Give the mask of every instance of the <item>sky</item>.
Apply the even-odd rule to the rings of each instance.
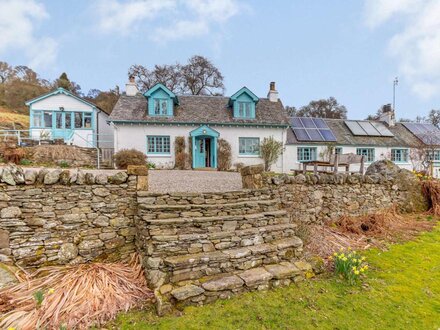
[[[393,79],[398,76],[396,91],[396,114],[398,118],[414,118],[419,115],[425,115],[432,109],[440,109],[440,0],[234,0],[82,0],[70,1],[16,0],[0,0],[0,61],[5,61],[12,65],[28,65],[46,79],[56,79],[63,71],[86,92],[93,88],[105,90],[118,85],[124,90],[127,79],[127,70],[133,64],[141,64],[151,68],[156,64],[184,63],[192,55],[202,55],[210,59],[223,73],[227,96],[231,95],[245,85],[260,97],[266,97],[270,81],[275,81],[283,105],[300,107],[314,100],[332,96],[348,108],[348,118],[362,119],[393,99]]]

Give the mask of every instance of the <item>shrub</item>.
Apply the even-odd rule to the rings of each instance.
[[[115,163],[118,169],[125,169],[130,165],[147,165],[147,158],[145,154],[135,149],[123,149],[119,151],[114,155]]]
[[[192,168],[192,138],[190,135],[188,138],[188,160],[189,168]]]
[[[64,160],[63,160],[58,163],[61,168],[68,168],[70,166],[68,162]]]
[[[155,169],[156,167],[155,163],[151,162],[147,162],[147,165],[149,169]]]
[[[273,136],[272,136],[268,138],[264,138],[260,146],[260,151],[261,157],[264,161],[265,171],[269,171],[271,166],[275,163],[281,154],[283,150],[283,147],[282,142],[278,141],[275,140]]]
[[[10,162],[17,164],[20,164],[21,160],[25,157],[26,157],[26,151],[22,148],[8,148],[3,150],[3,157],[5,161],[9,163]]]
[[[188,154],[184,152],[180,152],[175,155],[175,168],[181,170],[188,168],[187,164]]]
[[[231,161],[232,155],[231,150],[231,146],[227,140],[223,139],[219,139],[218,142],[218,170],[222,171],[226,171],[230,169],[231,165]]]
[[[175,138],[175,168],[178,169],[182,170],[187,168],[188,156],[188,155],[185,151],[185,138],[180,136]]]
[[[368,266],[365,262],[365,257],[362,257],[357,254],[356,251],[345,251],[341,250],[340,253],[335,252],[333,256],[330,257],[330,260],[334,260],[334,269],[336,274],[345,279],[351,284],[354,284],[360,277],[368,268]]]

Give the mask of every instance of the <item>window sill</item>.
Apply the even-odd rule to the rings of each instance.
[[[154,158],[171,158],[171,154],[155,154],[147,153],[147,157]]]
[[[239,154],[238,158],[261,158],[260,155],[256,155],[248,154],[249,155],[243,154]]]

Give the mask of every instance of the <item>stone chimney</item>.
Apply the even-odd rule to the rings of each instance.
[[[274,102],[278,102],[279,99],[278,92],[275,87],[275,82],[270,82],[270,88],[267,96],[269,100],[269,101]]]
[[[137,85],[136,85],[134,76],[130,76],[129,78],[129,82],[127,83],[126,84],[126,95],[129,96],[136,96],[139,91],[138,90]]]
[[[393,108],[392,108],[391,104],[387,104],[383,106],[383,110],[382,113],[379,118],[379,121],[383,121],[383,122],[387,123],[387,125],[391,127],[395,126],[396,121],[395,117],[395,113]]]

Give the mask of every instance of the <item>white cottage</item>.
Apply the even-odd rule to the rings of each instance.
[[[31,138],[35,140],[46,140],[63,139],[65,143],[85,147],[113,148],[113,130],[109,123],[107,122],[109,115],[95,105],[81,98],[62,88],[59,88],[53,91],[26,102],[29,107],[30,117],[30,126],[29,133]]]
[[[146,153],[149,161],[162,168],[173,168],[175,161],[174,144],[176,137],[185,137],[187,144],[187,152],[191,152],[192,168],[217,168],[217,141],[221,138],[229,142],[232,152],[232,164],[241,163],[245,165],[250,165],[263,163],[259,148],[260,144],[265,137],[273,137],[284,144],[289,124],[286,113],[275,88],[275,83],[271,83],[267,98],[260,98],[247,88],[243,87],[230,97],[219,96],[177,95],[161,84],[156,85],[143,94],[139,93],[132,78],[126,87],[126,93],[121,96],[115,106],[109,119],[113,126],[115,137],[115,151],[133,148]],[[283,153],[271,169],[278,172],[285,172],[287,167]]]

